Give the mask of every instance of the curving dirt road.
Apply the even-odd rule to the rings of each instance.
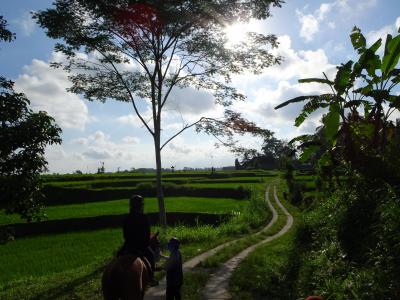
[[[233,272],[244,258],[251,253],[254,249],[260,245],[271,241],[281,236],[287,232],[291,227],[293,223],[293,217],[286,209],[279,200],[276,192],[276,188],[274,185],[274,197],[276,202],[281,209],[287,217],[286,225],[277,233],[245,249],[222,265],[214,274],[212,274],[203,291],[204,299],[230,299],[232,298],[228,291],[230,278]]]
[[[280,202],[276,194],[276,187],[274,187],[274,197],[276,202],[288,217],[288,221],[282,230],[273,236],[271,236],[264,240],[244,250],[224,264],[214,275],[212,275],[204,290],[204,295],[205,299],[230,299],[230,297],[227,289],[228,287],[229,279],[233,271],[244,257],[245,257],[257,246],[283,235],[291,226],[293,222],[293,218],[287,211]],[[241,238],[224,243],[193,258],[186,262],[183,266],[184,272],[192,270],[194,268],[202,262],[222,249],[232,244],[245,238],[246,237]],[[164,299],[166,286],[165,277],[160,282],[159,286],[151,288],[147,291],[144,300],[157,300]],[[269,198],[269,192],[270,186],[268,186],[265,193],[265,199],[272,213],[272,219],[265,228],[254,234],[261,234],[270,228],[278,220],[278,215]]]

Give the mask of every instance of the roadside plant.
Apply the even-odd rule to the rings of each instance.
[[[355,27],[350,35],[353,48],[358,52],[358,61],[351,60],[337,67],[337,72],[334,79],[329,79],[325,72],[323,78],[310,78],[298,80],[302,83],[320,83],[328,86],[331,92],[319,95],[308,95],[296,97],[286,101],[276,107],[278,109],[293,103],[307,101],[300,114],[295,121],[295,126],[300,126],[309,115],[319,109],[329,109],[322,119],[322,124],[315,135],[303,135],[293,139],[291,143],[300,143],[300,147],[303,151],[300,159],[305,160],[319,152],[319,168],[328,175],[333,175],[335,169],[344,165],[374,178],[384,179],[390,183],[398,182],[398,173],[392,169],[399,164],[388,158],[393,157],[393,147],[399,147],[399,125],[394,123],[390,118],[395,111],[399,111],[400,105],[400,97],[398,93],[398,85],[400,81],[400,70],[398,66],[400,55],[400,35],[393,36],[388,33],[382,54],[380,54],[383,39],[379,39],[367,48],[366,40],[359,28]]]

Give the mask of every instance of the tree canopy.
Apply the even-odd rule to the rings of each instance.
[[[5,209],[6,213],[16,213],[21,215],[21,217],[29,221],[40,217],[39,213],[41,209],[42,205],[40,194],[40,173],[46,170],[47,163],[44,157],[45,148],[48,144],[61,143],[60,133],[61,129],[54,123],[54,119],[42,111],[35,113],[29,107],[30,102],[23,93],[18,93],[13,90],[14,83],[8,80],[4,77],[0,75],[0,207]],[[7,22],[0,16],[0,39],[6,41],[11,41],[15,35],[6,29]]]

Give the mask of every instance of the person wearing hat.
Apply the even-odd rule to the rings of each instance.
[[[167,247],[170,252],[170,256],[167,258],[166,269],[167,276],[166,277],[167,284],[166,287],[166,300],[181,300],[181,287],[183,283],[182,257],[179,249],[180,241],[176,238],[171,238],[168,243]]]
[[[150,225],[147,217],[144,213],[144,200],[142,196],[138,195],[132,195],[129,202],[130,208],[130,212],[124,220],[123,223],[123,231],[124,243],[122,247],[118,252],[117,256],[126,255],[137,255],[141,257],[145,257],[148,261],[150,263],[151,269],[149,273],[150,281],[150,286],[158,285],[158,282],[154,278],[155,262],[153,253],[149,246],[150,246]]]

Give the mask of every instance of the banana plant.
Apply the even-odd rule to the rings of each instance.
[[[400,55],[400,35],[387,35],[382,56],[379,51],[382,45],[382,39],[379,39],[368,48],[365,38],[358,27],[354,27],[350,35],[351,43],[359,56],[357,61],[350,60],[346,63],[338,66],[335,78],[331,81],[324,72],[322,78],[312,78],[300,79],[298,83],[319,83],[329,86],[331,92],[318,95],[299,96],[282,103],[274,109],[278,109],[293,103],[306,101],[300,114],[295,120],[295,125],[299,127],[311,113],[319,109],[328,109],[327,113],[322,117],[322,125],[319,129],[317,134],[300,136],[290,141],[294,143],[299,142],[303,152],[301,159],[305,160],[315,153],[320,152],[320,164],[327,166],[332,166],[338,158],[347,161],[352,161],[358,159],[361,152],[377,155],[377,151],[381,151],[393,135],[394,124],[388,119],[393,112],[400,109],[400,96],[395,92],[400,80],[400,70],[398,66]]]

